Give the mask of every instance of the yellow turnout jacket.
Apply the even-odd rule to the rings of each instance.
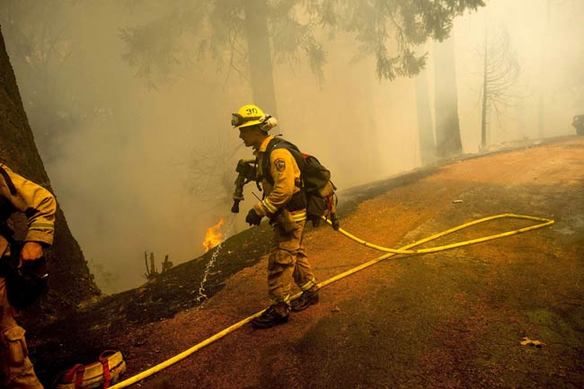
[[[271,217],[287,204],[291,199],[293,195],[301,190],[299,186],[301,172],[293,156],[290,151],[284,148],[274,148],[270,155],[270,172],[262,172],[263,166],[260,162],[258,167],[260,176],[262,176],[262,188],[264,192],[264,199],[255,205],[254,208],[259,215]],[[259,161],[263,161],[263,152],[265,154],[268,144],[275,136],[268,136],[262,143],[256,153]],[[296,221],[306,220],[306,209],[291,212],[292,219]],[[273,185],[265,178],[269,174],[273,180]]]

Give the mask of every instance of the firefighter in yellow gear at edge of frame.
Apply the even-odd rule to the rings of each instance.
[[[57,206],[54,196],[46,189],[15,173],[5,165],[0,164],[0,222],[4,227],[0,233],[0,259],[5,260],[11,255],[10,236],[4,236],[8,230],[6,226],[7,219],[14,210],[26,214],[28,228],[24,243],[19,255],[21,263],[38,260],[44,256],[44,247],[53,244],[55,215]],[[15,388],[32,389],[43,388],[34,371],[32,363],[29,358],[25,338],[25,330],[17,324],[15,317],[17,313],[15,308],[9,303],[5,275],[0,273],[0,386],[4,388]]]
[[[303,242],[303,233],[306,220],[306,201],[302,188],[300,170],[291,152],[284,148],[274,148],[265,153],[275,137],[267,132],[277,125],[277,120],[255,105],[249,104],[241,107],[238,112],[232,114],[232,127],[239,129],[240,136],[246,147],[252,147],[258,163],[258,180],[262,181],[263,199],[250,209],[245,221],[251,225],[259,225],[264,216],[269,218],[274,231],[273,246],[268,258],[268,283],[269,295],[274,303],[251,323],[254,328],[268,328],[287,322],[290,310],[301,311],[318,302],[319,297],[317,283],[304,251]],[[303,292],[297,299],[290,301],[291,283],[292,278]]]

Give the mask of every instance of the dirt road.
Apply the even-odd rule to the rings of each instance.
[[[405,387],[584,387],[584,137],[566,139],[561,142],[475,158],[454,163],[381,193],[361,203],[342,219],[342,227],[363,239],[388,247],[398,247],[429,235],[483,216],[508,212],[554,218],[555,226],[469,247],[421,256],[395,257],[323,289],[320,304],[292,316],[288,324],[268,330],[242,329],[139,385],[148,388],[235,388],[316,387],[320,388]],[[230,277],[225,287],[201,307],[181,313],[171,319],[149,324],[118,339],[133,374],[181,351],[266,306],[265,260]],[[306,238],[307,251],[321,281],[381,254],[361,246],[326,227],[309,231]],[[456,240],[510,230],[529,224],[518,220],[491,222],[452,238]],[[525,337],[545,343],[541,348],[519,344]]]

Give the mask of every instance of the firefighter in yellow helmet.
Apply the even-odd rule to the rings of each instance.
[[[276,119],[265,113],[259,106],[249,104],[242,107],[232,115],[232,126],[240,130],[239,136],[247,147],[252,147],[258,162],[258,179],[261,183],[263,191],[263,199],[250,209],[245,221],[251,225],[259,225],[263,217],[267,217],[272,225],[274,232],[274,245],[268,259],[268,290],[273,303],[263,314],[252,321],[254,328],[267,328],[287,322],[289,311],[301,311],[318,302],[318,286],[304,251],[303,240],[303,233],[306,220],[306,199],[302,190],[301,171],[291,152],[285,148],[277,148],[273,146],[282,139],[268,134],[268,131],[277,125]],[[291,285],[292,278],[304,293],[297,299],[290,301]]]
[[[15,173],[5,165],[0,164],[0,388],[23,388],[30,389],[43,388],[34,371],[33,366],[29,358],[25,340],[25,330],[17,324],[15,318],[16,310],[8,299],[9,295],[13,296],[14,291],[7,291],[7,264],[11,257],[20,261],[20,266],[26,267],[33,263],[37,263],[43,257],[44,247],[52,244],[54,235],[54,225],[56,209],[56,201],[52,194],[44,188]],[[28,228],[24,243],[18,254],[12,240],[12,234],[7,224],[7,218],[15,211],[23,212],[27,219]]]

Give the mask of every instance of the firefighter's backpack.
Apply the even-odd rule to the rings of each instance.
[[[268,144],[266,149],[264,163],[262,167],[264,172],[269,171],[269,164],[271,152],[275,149],[280,148],[285,148],[292,154],[301,171],[302,187],[306,197],[307,219],[311,221],[317,227],[323,215],[330,219],[335,229],[339,229],[339,223],[336,214],[337,197],[335,191],[337,189],[331,180],[331,173],[315,156],[301,152],[297,146],[279,137],[274,137]],[[267,175],[269,180],[273,181],[273,179]]]
[[[120,351],[108,350],[100,354],[98,361],[87,365],[77,364],[62,374],[56,385],[56,389],[75,389],[106,388],[119,381],[120,375],[124,373],[126,369],[126,364]]]

